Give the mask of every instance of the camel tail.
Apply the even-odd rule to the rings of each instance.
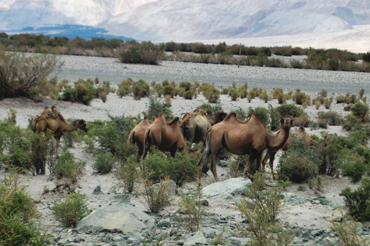
[[[131,132],[130,133],[127,143],[128,145],[130,143],[135,144],[136,140],[135,142],[135,132],[133,131]]]
[[[202,148],[203,152],[202,157],[199,162],[198,165],[201,163],[202,163],[210,156],[211,152],[210,136],[209,134],[210,130],[208,130],[208,131],[205,138],[203,146],[205,147]]]

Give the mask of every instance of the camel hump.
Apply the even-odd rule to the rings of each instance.
[[[224,119],[224,121],[227,121],[234,118],[236,119],[236,112],[230,112]]]
[[[166,124],[170,125],[173,125],[178,123],[179,119],[179,117],[175,117],[175,118],[171,120],[171,121]]]
[[[208,117],[208,115],[206,111],[202,109],[197,112],[200,114],[200,115]]]
[[[195,113],[202,111],[200,110],[204,110],[202,108],[198,108],[193,111]]]

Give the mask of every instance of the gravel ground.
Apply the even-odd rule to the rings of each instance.
[[[177,82],[183,81],[198,82],[207,82],[214,83],[218,86],[228,86],[234,81],[241,85],[247,81],[250,87],[264,88],[270,90],[278,87],[286,90],[290,89],[294,90],[298,88],[308,93],[316,93],[325,88],[330,93],[339,93],[343,94],[347,92],[356,93],[362,88],[369,88],[370,84],[370,73],[331,71],[299,69],[262,67],[242,66],[239,68],[235,65],[225,65],[203,64],[164,61],[158,66],[153,66],[126,64],[120,63],[116,58],[87,57],[77,56],[61,56],[61,60],[64,61],[63,71],[57,77],[61,79],[67,79],[74,82],[80,78],[84,79],[97,77],[102,81],[107,80],[114,84],[120,83],[124,79],[131,78],[134,80],[142,79],[149,83],[152,81],[160,82],[166,79]],[[365,90],[365,95],[369,96],[370,92]]]

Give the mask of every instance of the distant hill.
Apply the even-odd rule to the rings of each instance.
[[[129,37],[138,40],[162,41],[242,39],[288,35],[310,34],[315,35],[346,31],[352,30],[355,26],[364,25],[370,25],[370,0],[364,0],[261,0],[235,0],[231,1],[219,0],[81,0],[77,1],[71,0],[60,1],[56,0],[2,0],[0,4],[0,31],[8,31],[21,30],[27,27],[38,29],[53,26],[65,26],[65,32],[72,32],[75,25],[90,26],[98,29],[106,35]],[[369,39],[368,34],[355,32],[360,39]],[[55,35],[60,35],[52,31],[48,33]]]

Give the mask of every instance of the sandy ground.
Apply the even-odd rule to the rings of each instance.
[[[17,126],[27,127],[28,119],[41,112],[45,105],[51,106],[56,105],[65,118],[83,119],[89,121],[97,119],[108,120],[107,112],[114,116],[126,115],[137,115],[148,108],[148,98],[135,101],[131,95],[121,98],[114,94],[109,94],[106,104],[97,99],[93,100],[90,106],[74,103],[46,99],[42,102],[38,103],[28,99],[6,99],[0,102],[0,119],[4,119],[11,108],[17,111]],[[116,182],[113,174],[101,175],[94,174],[92,168],[94,161],[92,154],[86,152],[82,146],[76,144],[70,150],[76,158],[87,161],[87,165],[83,175],[79,182],[79,190],[87,195],[89,208],[93,210],[114,203],[112,199],[113,194],[108,194]],[[44,187],[51,189],[55,186],[53,177],[48,174],[37,176],[27,174],[21,176],[22,184],[27,186],[27,190],[34,199],[40,201],[37,206],[42,214],[42,223],[51,230],[59,225],[53,218],[48,207],[53,200],[61,198],[42,194]],[[298,226],[313,227],[327,228],[329,224],[325,219],[332,214],[340,214],[336,211],[332,211],[319,205],[313,206],[309,204],[304,204],[300,206],[286,206],[281,216],[282,221],[287,221]],[[303,192],[297,191],[297,185],[293,185],[288,189],[299,196],[312,197],[323,195],[329,200],[338,203],[343,203],[343,199],[338,194],[345,186],[357,187],[346,178],[323,177],[325,185],[322,193],[318,194],[311,190]],[[212,198],[208,199],[210,204],[207,211],[222,215],[241,215],[234,208],[239,199],[228,200]],[[250,107],[269,106],[260,99],[254,99],[250,104],[245,98],[234,102],[227,96],[221,95],[221,104],[225,112],[229,112],[240,107],[246,111]],[[204,102],[204,98],[200,95],[197,99],[187,100],[177,97],[172,100],[172,109],[175,116],[181,116],[185,113],[193,110]],[[330,127],[328,129],[306,130],[317,135],[324,131],[342,135],[346,133],[339,127]],[[146,209],[142,197],[134,196],[130,201],[144,210]],[[179,198],[174,198],[171,205],[163,212],[168,213],[176,211]],[[217,166],[220,180],[228,179],[228,170]],[[207,176],[202,177],[202,184],[206,185],[215,182],[210,171]],[[101,189],[106,194],[97,196],[91,194],[96,185],[101,185]],[[304,110],[312,117],[317,116],[317,110],[311,106]],[[341,105],[333,105],[331,109],[344,114]],[[194,184],[185,184],[184,188],[194,189]],[[272,182],[267,168],[267,182]],[[274,106],[278,105],[277,100],[268,102]],[[4,178],[4,170],[0,170],[0,178]],[[325,111],[324,106],[319,109]],[[275,158],[276,165],[279,158]]]

